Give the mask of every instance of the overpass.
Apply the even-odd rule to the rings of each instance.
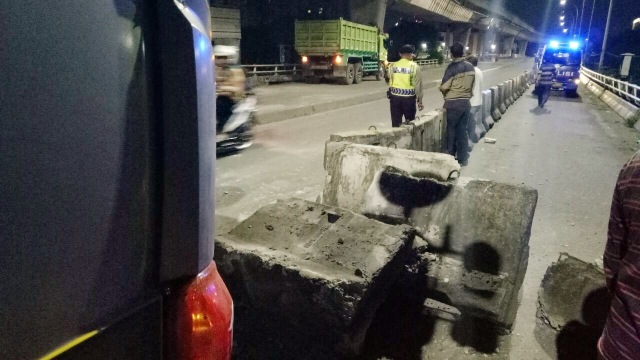
[[[524,55],[529,41],[537,43],[543,41],[543,35],[524,21],[518,18],[499,5],[494,4],[488,0],[466,0],[462,1],[446,0],[350,0],[352,20],[361,23],[375,23],[381,28],[387,28],[396,21],[393,17],[408,16],[414,16],[438,24],[443,33],[446,45],[459,42],[466,46],[471,53],[482,55],[493,53],[509,56],[516,55]]]

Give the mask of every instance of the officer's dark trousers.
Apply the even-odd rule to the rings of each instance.
[[[544,106],[548,100],[551,92],[551,86],[547,85],[537,85],[535,89],[538,97],[538,104],[540,107],[544,107]]]
[[[403,115],[406,121],[410,121],[415,120],[416,112],[416,96],[402,96],[390,95],[390,106],[392,122],[392,127],[399,127],[402,123]]]
[[[457,158],[458,162],[463,163],[468,160],[469,154],[468,143],[469,139],[467,130],[469,125],[470,111],[471,107],[469,101],[454,101],[453,103],[445,102],[447,120],[446,141],[446,152],[451,155]]]

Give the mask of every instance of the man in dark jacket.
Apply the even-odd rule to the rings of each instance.
[[[453,57],[453,62],[447,67],[439,89],[444,96],[445,101],[444,106],[447,114],[446,145],[446,152],[456,157],[459,163],[463,166],[467,164],[469,154],[468,147],[468,136],[467,129],[469,121],[471,105],[470,100],[473,95],[473,90],[475,82],[475,71],[474,66],[464,60],[464,46],[460,43],[455,43],[450,47],[450,51]]]

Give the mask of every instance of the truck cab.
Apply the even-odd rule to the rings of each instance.
[[[575,40],[564,42],[553,40],[544,48],[538,67],[544,63],[556,65],[556,72],[553,81],[552,90],[559,91],[564,91],[567,96],[576,96],[578,87],[580,75],[580,70],[582,58],[582,46],[580,42]]]

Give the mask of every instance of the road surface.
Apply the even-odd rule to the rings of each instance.
[[[549,359],[534,338],[536,299],[541,279],[548,266],[557,259],[560,252],[567,252],[590,263],[601,257],[606,240],[606,231],[612,192],[619,170],[636,149],[637,134],[623,124],[622,119],[584,90],[579,98],[567,99],[560,95],[552,96],[545,111],[534,110],[537,102],[528,92],[513,105],[488,135],[498,141],[494,144],[478,143],[471,155],[469,166],[463,169],[462,175],[530,186],[540,191],[530,242],[529,266],[523,287],[523,297],[513,334],[494,357],[516,359]],[[324,180],[323,160],[324,144],[332,132],[366,129],[370,125],[390,127],[388,101],[381,100],[324,113],[265,125],[258,127],[255,146],[242,153],[218,159],[216,193],[217,198],[216,217],[218,234],[224,232],[262,206],[278,199],[292,196],[314,201],[322,191]],[[517,75],[530,68],[531,60],[514,63],[507,67],[485,72],[485,88]],[[426,112],[442,105],[441,95],[433,88],[425,93]],[[424,359],[458,358],[469,351],[461,348],[459,352],[425,355]]]

